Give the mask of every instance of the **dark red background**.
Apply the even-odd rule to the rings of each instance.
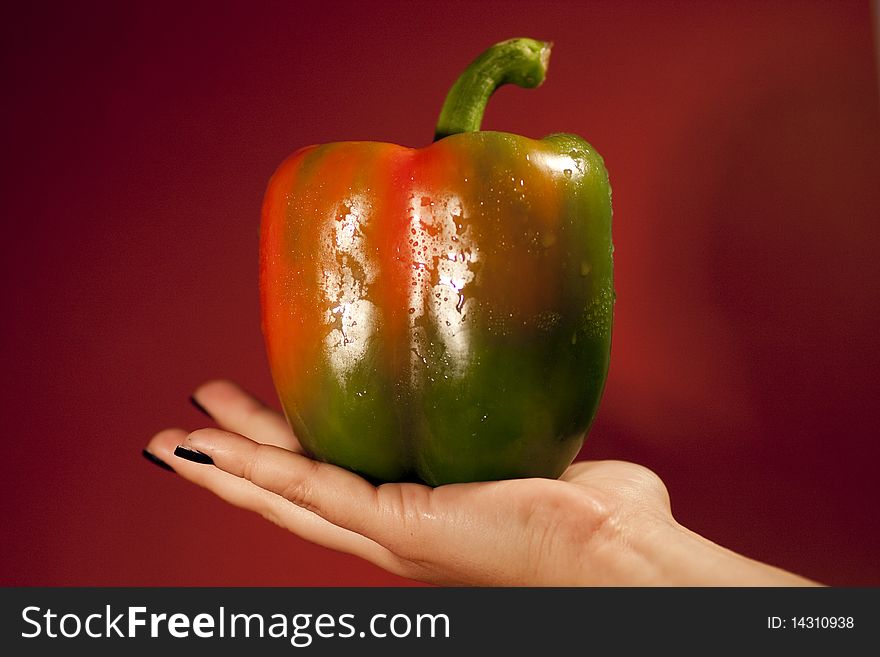
[[[880,366],[880,99],[870,5],[866,2],[314,3],[18,3],[2,12],[2,261],[3,476],[0,480],[0,583],[8,585],[394,585],[408,583],[359,560],[313,546],[144,462],[139,449],[161,427],[203,425],[186,397],[205,378],[230,376],[275,403],[259,327],[256,279],[259,210],[267,179],[286,154],[309,143],[357,139],[426,145],[448,86],[472,57],[496,40],[527,35],[555,42],[548,80],[539,90],[502,89],[491,103],[483,126],[537,137],[555,131],[579,132],[605,156],[614,189],[617,301],[612,367],[603,404],[581,458],[623,458],[650,466],[666,480],[678,519],[693,530],[743,553],[833,585],[880,585],[880,544],[877,401]]]

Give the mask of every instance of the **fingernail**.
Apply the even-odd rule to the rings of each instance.
[[[199,411],[209,418],[213,420],[213,418],[209,412],[200,404],[194,396],[190,396],[189,399],[191,404]]]
[[[214,463],[212,458],[206,454],[179,444],[174,451],[175,456],[197,463],[209,465],[213,465]]]
[[[173,468],[165,462],[150,452],[146,449],[142,449],[142,456],[152,463],[162,468],[171,472],[175,472]]]

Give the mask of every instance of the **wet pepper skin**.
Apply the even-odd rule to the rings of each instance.
[[[272,374],[285,414],[305,449],[318,459],[346,467],[376,482],[412,480],[435,484],[527,477],[558,477],[577,455],[599,404],[609,365],[614,294],[612,273],[611,194],[603,159],[590,145],[575,135],[557,134],[538,141],[507,133],[474,130],[445,136],[421,150],[374,142],[344,142],[304,148],[285,160],[270,181],[262,212],[260,271],[262,322]]]

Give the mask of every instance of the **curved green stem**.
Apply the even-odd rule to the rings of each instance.
[[[451,88],[442,107],[435,131],[434,142],[452,134],[479,130],[488,100],[498,87],[510,83],[525,88],[536,88],[544,81],[552,44],[527,38],[515,38],[495,44],[478,56],[465,70]]]

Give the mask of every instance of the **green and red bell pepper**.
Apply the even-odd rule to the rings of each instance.
[[[347,142],[305,147],[280,165],[268,187],[262,213],[260,268],[262,323],[273,378],[286,415],[305,449],[317,458],[345,467],[377,481],[419,480],[431,484],[536,476],[557,478],[577,454],[599,405],[609,366],[614,296],[612,268],[611,193],[603,158],[586,141],[572,134],[554,134],[539,140],[479,129],[487,100],[505,82],[533,88],[544,80],[550,45],[529,39],[515,39],[494,45],[476,59],[453,86],[442,109],[434,143],[420,150],[376,142]]]

